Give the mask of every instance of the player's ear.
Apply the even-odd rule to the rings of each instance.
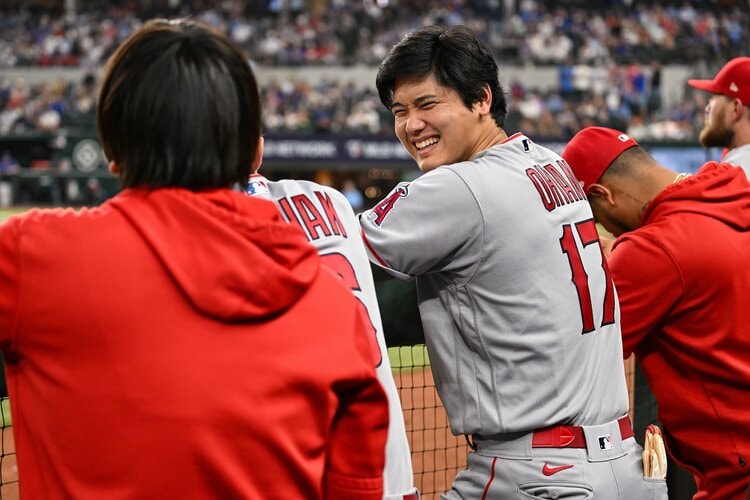
[[[481,115],[489,114],[492,102],[492,92],[488,84],[486,84],[483,90],[482,94],[480,98],[474,105],[474,109],[480,112],[480,116]]]
[[[256,152],[251,168],[251,173],[257,173],[261,166],[264,149],[264,137],[260,135]]]
[[[746,109],[746,107],[739,98],[735,98],[732,103],[733,107],[734,119],[739,120],[743,117]]]
[[[588,195],[594,198],[597,198],[604,202],[614,205],[615,203],[612,192],[609,188],[601,184],[595,183],[590,185]]]
[[[107,167],[109,172],[114,175],[119,175],[120,171],[119,167],[117,165],[114,161],[110,161]]]

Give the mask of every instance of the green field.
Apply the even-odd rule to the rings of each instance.
[[[429,357],[425,345],[421,344],[412,346],[392,347],[388,348],[388,355],[392,369],[397,372],[403,369],[409,369],[417,367],[429,367]]]
[[[11,215],[22,213],[30,209],[26,207],[10,207],[8,208],[0,208],[0,221],[4,220]]]
[[[12,426],[10,407],[10,402],[8,398],[4,398],[0,403],[0,415],[2,427]]]

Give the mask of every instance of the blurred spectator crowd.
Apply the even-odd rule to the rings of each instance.
[[[661,101],[662,65],[689,64],[711,70],[750,47],[747,6],[737,7],[730,3],[684,2],[679,4],[628,2],[628,6],[617,2],[573,2],[563,7],[557,2],[488,0],[436,2],[421,0],[404,2],[331,0],[326,2],[280,1],[260,2],[233,0],[214,2],[165,0],[145,2],[91,2],[75,16],[55,9],[25,8],[23,2],[0,11],[0,68],[67,65],[89,70],[81,81],[58,80],[32,85],[21,79],[0,78],[0,134],[17,134],[93,124],[98,70],[117,45],[147,18],[185,16],[202,19],[225,31],[246,50],[250,59],[259,66],[376,65],[405,32],[427,23],[466,24],[482,35],[494,49],[501,67],[511,65],[550,65],[558,70],[560,84],[549,90],[506,77],[509,111],[506,127],[510,132],[520,130],[534,137],[565,140],[583,127],[594,124],[626,129],[639,139],[694,139],[702,124],[706,94],[689,92],[677,105],[664,106]],[[271,81],[262,88],[266,132],[392,134],[392,116],[380,103],[372,85],[364,88],[342,78],[333,77],[322,81]]]
[[[466,24],[483,37],[494,49],[504,64],[628,63],[634,60],[645,65],[655,59],[663,63],[690,63],[698,59],[728,59],[745,51],[750,44],[747,2],[713,1],[678,2],[596,1],[546,2],[533,0],[411,1],[366,0],[356,1],[336,0],[322,1],[280,0],[266,2],[250,0],[184,0],[99,2],[92,0],[51,3],[59,8],[43,10],[28,0],[6,0],[0,10],[0,67],[39,65],[98,66],[144,20],[150,18],[188,16],[201,19],[225,31],[246,50],[250,58],[258,64],[276,66],[378,64],[390,48],[405,33],[425,24]],[[65,12],[61,7],[68,3],[78,6],[75,14]]]

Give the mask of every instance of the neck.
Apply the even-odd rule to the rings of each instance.
[[[655,197],[670,185],[677,181],[681,180],[684,176],[680,173],[676,173],[670,169],[669,169],[660,165],[658,167],[650,169],[649,182],[646,183],[649,201]]]
[[[677,174],[673,171],[656,163],[652,163],[646,168],[640,170],[638,178],[631,178],[633,182],[628,191],[629,196],[633,202],[637,203],[640,208],[639,213],[639,219],[654,198],[660,194],[663,190],[674,182]]]
[[[501,128],[497,127],[493,127],[490,131],[489,129],[486,134],[481,136],[473,153],[472,157],[479,153],[488,149],[505,141],[508,137],[505,131]]]

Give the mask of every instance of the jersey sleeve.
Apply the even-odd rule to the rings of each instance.
[[[18,247],[19,219],[13,218],[0,225],[0,349],[5,350],[10,349],[15,327],[14,323],[16,314],[19,291],[19,256]]]
[[[458,174],[451,169],[442,167],[425,174],[413,182],[400,184],[385,198],[372,209],[359,215],[365,245],[371,262],[383,268],[398,278],[405,279],[419,275],[461,267],[475,265],[479,255],[469,256],[467,250],[484,237],[484,220],[474,195]]]
[[[375,354],[367,339],[368,335],[365,326],[365,318],[358,311],[354,335],[354,340],[358,354],[358,364],[362,367],[361,376],[338,384],[337,389],[340,407],[335,418],[328,446],[326,469],[324,481],[324,498],[346,500],[351,498],[381,500],[383,495],[383,471],[385,464],[385,450],[388,428],[388,403],[384,392],[376,376],[372,361]]]
[[[648,235],[630,235],[626,234],[617,240],[608,261],[619,299],[621,318],[621,327],[623,342],[623,353],[626,358],[642,344],[668,313],[683,294],[684,286],[680,270],[669,251]]]

